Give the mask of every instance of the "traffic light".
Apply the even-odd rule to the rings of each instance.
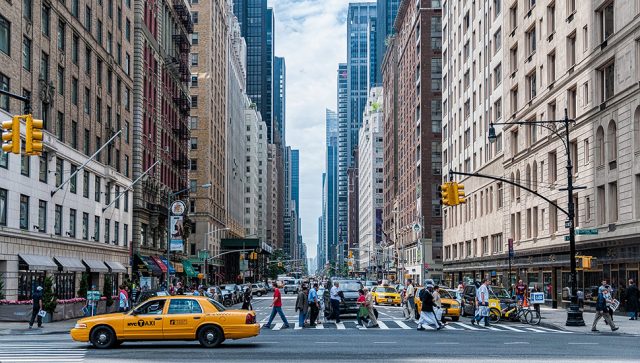
[[[2,127],[3,131],[2,138],[3,143],[2,146],[2,150],[7,153],[20,154],[21,149],[20,140],[20,116],[14,116],[11,121],[6,121],[2,122]]]
[[[596,263],[596,258],[592,256],[580,256],[576,257],[576,265],[577,269],[584,270],[590,270],[595,267]]]
[[[440,194],[440,202],[442,205],[449,206],[453,206],[452,200],[451,187],[452,182],[446,182],[444,183],[438,187]]]
[[[353,251],[351,250],[350,249],[348,253],[348,257],[349,259],[353,258]]]
[[[43,134],[42,130],[43,126],[43,120],[33,119],[31,115],[26,115],[26,140],[25,151],[27,155],[40,155],[43,150]]]
[[[453,191],[453,197],[455,205],[462,204],[466,203],[466,201],[464,189],[464,185],[463,184],[455,183],[456,182],[452,183]]]

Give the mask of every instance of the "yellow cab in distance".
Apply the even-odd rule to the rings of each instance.
[[[457,300],[456,301],[455,295],[448,290],[441,288],[440,287],[439,292],[441,299],[441,304],[444,311],[444,316],[450,318],[454,321],[459,321],[462,311],[461,306]],[[421,305],[422,303],[419,296],[421,291],[424,287],[420,287],[416,289],[414,301],[415,301],[416,309],[415,316],[416,314],[416,319],[419,319],[419,315],[421,311]]]
[[[401,305],[401,299],[400,295],[396,289],[396,288],[389,286],[376,286],[372,288],[372,296],[375,304],[383,304],[394,305],[398,306]]]
[[[260,331],[260,327],[256,320],[255,312],[244,310],[228,310],[218,302],[203,296],[157,296],[144,302],[129,312],[100,315],[80,319],[70,333],[73,340],[83,342],[90,342],[95,348],[110,348],[118,345],[126,341],[159,340],[198,340],[202,346],[210,348],[219,346],[225,339],[239,339],[257,336]]]

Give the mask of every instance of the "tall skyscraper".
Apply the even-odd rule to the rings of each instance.
[[[324,263],[336,260],[337,228],[337,201],[338,197],[337,193],[338,153],[338,117],[335,111],[326,109],[326,160],[325,165],[326,171],[326,175],[323,187],[323,194],[325,199],[323,201],[323,215],[325,219],[324,228],[324,234],[325,238],[324,243],[324,260],[320,262],[324,267]],[[346,97],[346,85],[345,83],[344,92]],[[346,80],[346,73],[343,78]],[[346,105],[344,107],[346,111]]]
[[[295,203],[295,207],[299,215],[300,213],[299,185],[299,150],[295,149],[292,149],[291,152],[290,169],[291,167],[291,200]]]
[[[260,112],[263,120],[267,125],[267,135],[269,143],[272,143],[273,99],[273,61],[274,39],[274,17],[273,10],[267,7],[267,0],[234,0],[234,13],[240,22],[241,32],[247,43],[247,94]]]
[[[274,142],[283,145],[285,144],[286,110],[286,69],[285,58],[281,57],[274,57],[273,93],[273,109],[274,131]]]
[[[388,37],[395,33],[394,28],[394,24],[401,0],[377,0],[377,17],[376,40],[376,78],[375,85],[382,85],[382,65],[387,46]]]
[[[338,110],[335,131],[335,145],[330,144],[329,134],[327,137],[327,170],[329,173],[329,160],[335,165],[336,171],[335,208],[335,224],[334,228],[336,232],[335,238],[329,246],[328,254],[330,262],[335,262],[337,257],[335,247],[339,239],[346,240],[347,230],[347,179],[348,157],[348,117],[348,69],[346,63],[340,63],[338,67],[337,76],[337,102]],[[333,155],[328,153],[330,152],[335,153],[335,160]],[[328,126],[326,131],[329,132]]]

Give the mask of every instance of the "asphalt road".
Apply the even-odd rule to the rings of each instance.
[[[228,362],[265,361],[371,361],[378,362],[444,361],[457,362],[466,361],[487,362],[523,360],[530,361],[558,361],[567,362],[604,361],[611,362],[640,360],[638,337],[602,334],[598,335],[573,333],[538,327],[531,330],[520,324],[498,324],[491,330],[476,327],[466,329],[467,321],[464,317],[459,324],[450,323],[448,328],[440,331],[415,331],[413,322],[404,322],[408,329],[394,323],[401,320],[401,310],[396,307],[378,307],[381,318],[387,328],[357,329],[352,319],[344,319],[343,328],[332,322],[325,322],[321,328],[295,329],[293,325],[297,320],[293,307],[296,299],[290,295],[284,299],[285,312],[292,325],[290,329],[264,329],[258,337],[236,341],[227,341],[218,349],[204,349],[194,342],[145,342],[125,343],[119,348],[107,351],[95,349],[86,344],[75,343],[66,335],[46,335],[28,338],[12,336],[0,337],[0,362],[184,362],[213,360]],[[254,307],[258,315],[258,321],[265,321],[268,316],[270,299],[254,299]],[[274,322],[281,323],[277,316]]]

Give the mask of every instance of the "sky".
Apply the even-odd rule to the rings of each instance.
[[[349,0],[268,0],[268,5],[274,8],[276,24],[275,37],[275,55],[285,57],[287,77],[286,82],[286,141],[292,148],[300,150],[300,203],[303,241],[307,244],[307,254],[310,258],[316,256],[318,218],[321,214],[322,184],[322,175],[325,165],[325,108],[336,109],[336,73],[339,62],[346,62],[346,20]]]

